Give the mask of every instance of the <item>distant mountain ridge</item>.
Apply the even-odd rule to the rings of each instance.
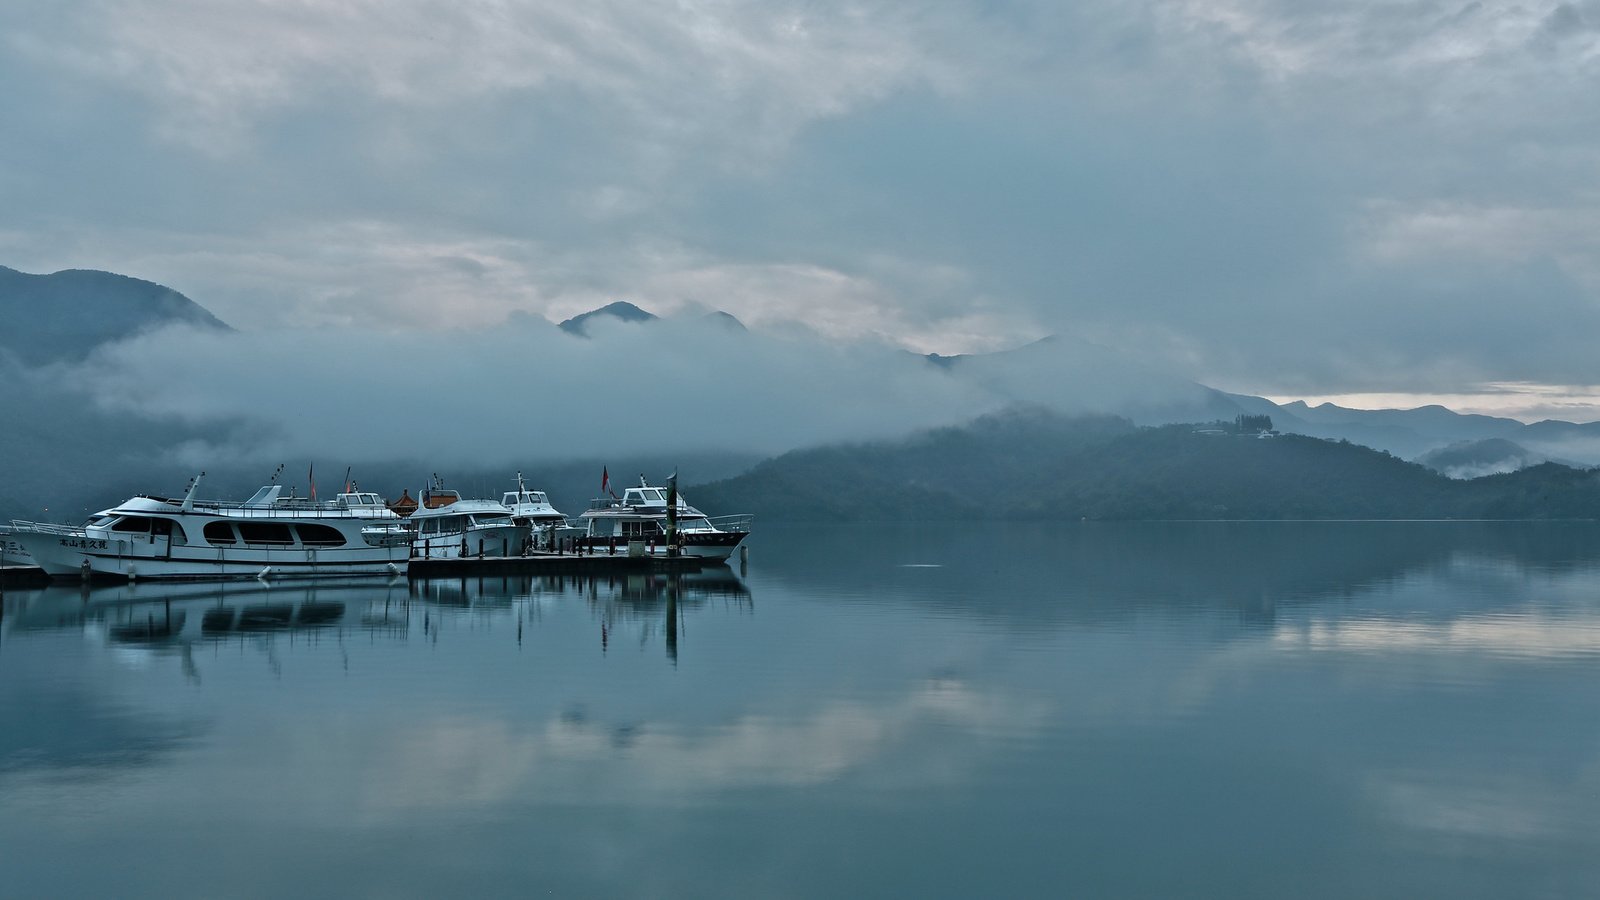
[[[0,266],[0,352],[29,365],[82,358],[100,345],[169,324],[184,323],[206,328],[227,329],[227,325],[185,295],[156,283],[98,270],[65,270],[46,275],[30,274]]]
[[[1347,442],[1288,435],[1262,439],[1252,435],[1203,433],[1193,425],[1138,426],[1117,417],[1067,417],[1039,408],[986,416],[961,427],[929,430],[899,441],[811,448],[774,457],[739,476],[691,488],[697,505],[710,511],[755,513],[758,517],[797,521],[936,519],[942,521],[1017,519],[1074,522],[1083,519],[1132,520],[1239,519],[1503,519],[1600,517],[1600,472],[1544,463],[1515,472],[1459,481],[1386,453]]]
[[[1531,465],[1547,459],[1600,464],[1600,423],[1583,424],[1551,420],[1530,424],[1500,417],[1457,413],[1438,405],[1406,410],[1364,410],[1298,401],[1279,404],[1262,397],[1220,391],[1119,351],[1066,336],[1049,336],[1015,348],[994,352],[951,355],[904,353],[906,365],[921,364],[980,389],[1001,403],[1039,406],[1074,415],[1099,414],[1124,416],[1137,425],[1230,420],[1241,414],[1270,416],[1279,432],[1350,441],[1413,460],[1464,443],[1499,440],[1515,443],[1521,454],[1483,446],[1470,451],[1476,462],[1436,463],[1457,474]],[[222,329],[229,327],[185,295],[152,282],[101,271],[71,270],[36,276],[0,266],[0,362],[9,359],[26,366],[80,360],[104,344],[175,322]],[[559,329],[574,336],[591,337],[591,325],[602,319],[646,325],[661,318],[631,302],[619,300],[559,322]],[[721,311],[702,314],[698,321],[736,335],[747,331],[737,318]]]

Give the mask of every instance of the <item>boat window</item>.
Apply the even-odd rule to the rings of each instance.
[[[116,517],[108,515],[98,515],[86,521],[86,526],[91,527],[103,527],[114,521]]]
[[[626,537],[652,537],[662,533],[659,523],[654,520],[644,520],[640,521],[622,521],[622,534]]]
[[[209,522],[204,526],[203,535],[206,541],[213,545],[231,545],[237,542],[231,523],[221,520]]]
[[[274,544],[289,545],[293,543],[293,535],[289,525],[285,523],[267,522],[254,522],[240,521],[237,525],[242,540],[248,544]]]
[[[431,518],[423,530],[427,533],[451,533],[463,531],[467,527],[468,517],[464,515],[454,515]]]
[[[112,531],[123,533],[149,533],[151,521],[148,517],[134,516],[124,516],[115,522],[111,527]]]
[[[345,536],[336,529],[320,523],[297,523],[295,528],[299,535],[301,544],[308,546],[329,547],[344,546],[347,542]]]
[[[509,507],[518,505],[520,501],[516,493],[514,492],[508,492],[503,495],[502,504]]]
[[[593,518],[589,520],[589,536],[598,537],[610,537],[616,535],[616,521],[611,519]]]
[[[508,521],[512,518],[509,513],[480,513],[471,517],[474,524],[500,524]]]

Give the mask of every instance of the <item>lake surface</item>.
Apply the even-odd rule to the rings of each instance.
[[[667,579],[284,583],[8,590],[0,623],[0,896],[280,897],[293,896],[843,897],[847,896],[1560,897],[1600,895],[1600,526],[1564,524],[1082,524],[1055,526],[764,528],[752,540],[749,568]]]

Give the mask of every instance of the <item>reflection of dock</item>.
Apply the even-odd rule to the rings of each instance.
[[[536,553],[518,557],[477,557],[442,559],[411,558],[406,573],[410,578],[431,579],[457,577],[480,577],[570,575],[602,577],[610,575],[661,573],[691,573],[727,565],[722,561],[693,556],[670,557],[599,553],[591,555]],[[38,566],[0,566],[0,590],[36,588],[53,582]],[[198,582],[221,583],[229,581],[242,582],[250,579],[193,579]],[[56,579],[56,583],[76,583],[78,578]],[[290,584],[296,579],[272,579]]]
[[[578,575],[599,576],[628,573],[698,572],[707,567],[724,565],[722,561],[693,556],[668,557],[654,556],[633,557],[624,553],[584,555],[539,553],[526,556],[437,559],[412,558],[408,568],[409,577],[427,579],[455,577],[476,577],[562,575]]]

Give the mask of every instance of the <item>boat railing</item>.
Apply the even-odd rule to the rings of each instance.
[[[268,505],[252,505],[237,501],[209,500],[193,500],[190,505],[192,510],[223,514],[230,518],[304,518],[310,513],[320,517],[386,520],[396,515],[386,507],[378,505],[346,506],[335,500],[325,501],[306,498],[279,498]],[[148,496],[144,499],[156,500],[182,509],[182,501],[159,497]]]
[[[12,520],[12,531],[18,531],[69,536],[83,535],[84,531],[83,527],[54,523],[45,523],[22,520]]]
[[[732,514],[715,517],[708,517],[707,520],[712,527],[725,532],[746,533],[750,532],[754,516],[753,514]]]

